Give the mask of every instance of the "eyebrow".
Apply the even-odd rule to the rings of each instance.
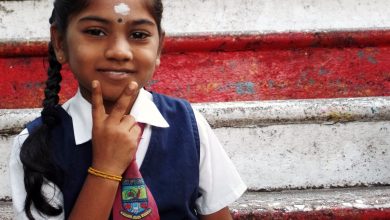
[[[95,21],[106,24],[112,23],[109,20],[98,16],[87,16],[85,17],[81,17],[83,18],[79,19],[79,22],[91,21]]]
[[[155,24],[155,23],[147,19],[138,19],[140,20],[136,20],[130,23],[135,26],[143,25],[147,25],[154,26]]]
[[[90,21],[94,21],[106,24],[108,24],[113,23],[108,19],[107,19],[97,16],[85,16],[87,17],[83,17],[78,21],[81,22]],[[148,19],[139,19],[131,22],[131,25],[133,26],[146,25],[153,26],[156,24]]]

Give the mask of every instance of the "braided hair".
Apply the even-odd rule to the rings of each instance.
[[[50,132],[56,126],[60,123],[60,119],[58,110],[59,100],[60,84],[62,79],[61,72],[62,66],[56,57],[53,42],[50,41],[48,47],[48,59],[49,65],[47,73],[46,87],[44,91],[45,98],[42,103],[43,109],[41,113],[42,124],[31,132],[21,147],[20,156],[24,171],[24,183],[26,191],[26,198],[24,207],[26,215],[30,220],[34,218],[32,214],[32,205],[42,214],[49,216],[59,216],[63,211],[63,206],[52,206],[49,200],[45,196],[42,191],[43,184],[50,182],[58,186],[62,185],[64,176],[63,172],[54,161],[53,156],[53,149]],[[71,17],[86,8],[93,1],[89,0],[55,0],[52,14],[49,20],[50,24],[55,26],[60,34],[64,36],[66,34],[68,23]],[[160,34],[162,33],[161,22],[163,10],[163,6],[161,0],[146,0],[146,5],[149,11],[155,20]]]
[[[62,211],[62,207],[54,207],[50,205],[45,197],[42,193],[42,186],[47,180],[57,185],[61,185],[61,170],[53,164],[52,153],[52,149],[50,146],[50,131],[59,121],[58,113],[55,107],[58,105],[59,100],[58,93],[60,90],[60,83],[62,79],[60,72],[62,66],[56,59],[52,45],[50,43],[49,48],[49,59],[48,78],[46,82],[45,97],[43,104],[43,109],[41,113],[42,125],[32,132],[21,147],[20,158],[23,165],[24,173],[24,182],[27,194],[24,208],[27,216],[29,219],[33,219],[31,211],[31,205],[34,204],[35,208],[40,212],[52,216],[59,215]]]
[[[24,206],[25,213],[29,219],[34,219],[31,209],[32,205],[41,213],[50,216],[56,216],[61,214],[63,207],[51,205],[43,193],[42,188],[44,183],[51,182],[59,187],[63,181],[63,171],[54,163],[53,159],[52,144],[50,134],[51,129],[55,127],[60,122],[58,110],[60,86],[62,79],[61,73],[62,65],[57,60],[52,42],[49,42],[48,49],[48,64],[46,86],[44,93],[45,97],[42,103],[43,109],[41,113],[42,124],[32,132],[29,135],[21,147],[20,156],[24,171],[24,183],[26,191],[26,198]],[[73,1],[69,0],[61,1],[56,0],[54,4],[54,8],[49,21],[51,25],[56,25],[61,34],[65,34],[69,15],[79,11],[86,6],[87,1]]]
[[[54,207],[49,204],[41,191],[42,186],[45,181],[50,181],[57,185],[60,185],[59,170],[55,167],[51,156],[52,154],[50,144],[50,131],[59,121],[59,117],[56,108],[58,104],[59,100],[58,94],[60,90],[60,83],[62,79],[60,72],[62,66],[55,57],[54,50],[50,42],[49,49],[49,59],[48,78],[46,82],[45,97],[43,104],[43,109],[41,113],[42,125],[33,132],[28,137],[21,147],[20,158],[23,164],[24,174],[24,180],[27,196],[24,208],[29,219],[33,219],[31,212],[32,202],[38,211],[50,215],[60,215],[62,208],[60,207]]]

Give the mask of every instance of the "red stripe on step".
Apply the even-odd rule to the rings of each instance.
[[[260,35],[232,36],[208,36],[168,37],[166,43],[161,65],[150,84],[152,90],[174,96],[185,98],[193,102],[226,101],[243,101],[281,99],[326,98],[376,96],[390,96],[390,31],[362,31],[360,32],[301,33],[287,33]],[[0,108],[22,108],[39,107],[43,96],[46,63],[44,56],[47,42],[24,43],[20,42],[2,42],[0,48]],[[69,71],[64,71],[64,79],[61,92],[61,100],[64,101],[73,95],[77,86],[75,81]]]

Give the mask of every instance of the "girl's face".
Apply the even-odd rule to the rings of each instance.
[[[99,80],[101,84],[103,94],[106,104],[115,102],[130,81],[136,81],[141,89],[152,77],[156,67],[159,63],[162,39],[159,34],[156,22],[147,9],[145,1],[141,0],[93,0],[87,8],[70,18],[65,36],[61,36],[54,26],[52,29],[52,34],[58,60],[62,63],[68,63],[70,68],[78,81],[82,95],[90,101],[91,87],[92,80]]]

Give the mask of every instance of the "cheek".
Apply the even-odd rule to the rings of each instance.
[[[70,67],[72,70],[77,72],[82,71],[86,71],[90,65],[91,66],[94,62],[94,53],[82,46],[78,46],[69,50],[69,63]]]
[[[142,60],[143,65],[149,69],[153,69],[155,68],[157,57],[158,59],[157,52],[151,49],[145,49],[141,51],[140,50],[140,54],[142,54],[142,56],[140,56],[140,60]]]

